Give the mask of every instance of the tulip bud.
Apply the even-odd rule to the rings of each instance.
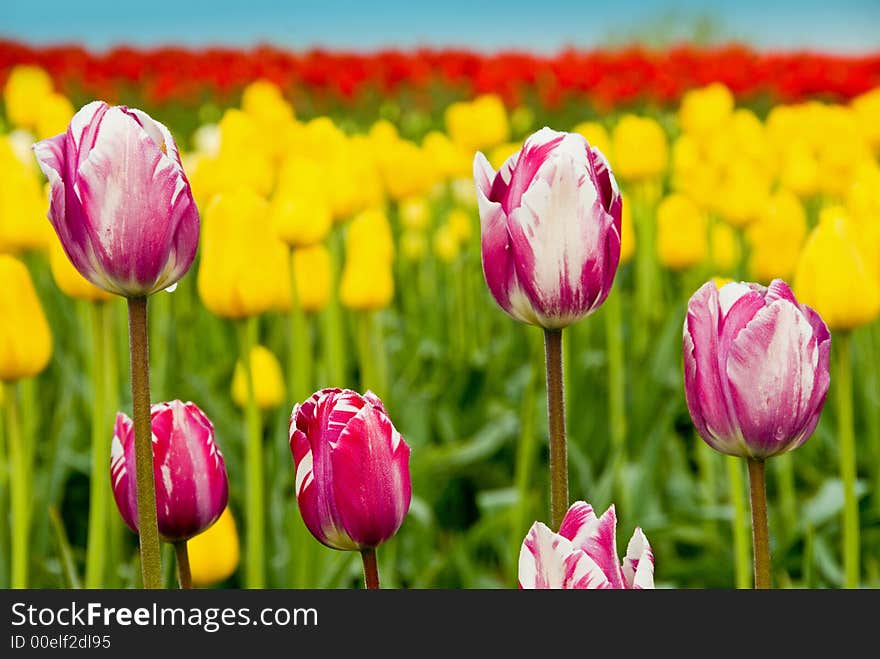
[[[52,93],[43,99],[36,121],[36,134],[41,140],[65,131],[70,121],[75,113],[75,109],[69,99],[60,93]]]
[[[298,304],[303,311],[310,313],[316,313],[324,309],[328,305],[331,288],[331,273],[332,267],[330,254],[326,246],[322,244],[296,249],[293,254],[293,266]]]
[[[495,95],[483,95],[471,101],[456,102],[448,106],[445,112],[445,120],[447,131],[453,142],[461,147],[466,152],[472,152],[478,149],[488,148],[506,141],[509,135],[509,126],[506,110],[500,98]]]
[[[662,127],[655,120],[626,113],[618,122],[613,131],[612,138],[612,147],[615,159],[615,168],[621,178],[634,181],[659,178],[667,170],[669,157],[667,137]]]
[[[208,529],[189,540],[187,544],[192,583],[196,587],[209,587],[224,581],[234,574],[239,564],[240,554],[239,540],[235,520],[228,505],[216,522]]]
[[[331,206],[327,198],[323,173],[318,163],[302,157],[291,157],[284,164],[277,188],[273,197],[271,209],[272,225],[278,237],[289,246],[302,247],[316,244],[324,239],[332,226],[333,219]]]
[[[390,225],[384,213],[377,209],[368,209],[353,219],[349,227],[346,239],[346,259],[340,282],[340,300],[346,307],[357,310],[377,310],[387,307],[393,298],[394,286],[392,267],[394,245]]]
[[[607,130],[603,124],[591,121],[581,123],[574,127],[573,132],[583,135],[587,142],[604,154],[609,161],[613,159],[611,138]]]
[[[786,190],[780,190],[771,197],[759,214],[756,222],[749,226],[747,232],[750,248],[750,272],[760,282],[768,282],[775,278],[788,278],[793,274],[799,257],[807,228],[806,214],[800,201],[796,195]]]
[[[683,131],[698,138],[702,138],[712,133],[732,114],[734,107],[734,97],[730,90],[724,85],[720,83],[714,83],[705,87],[688,91],[682,98],[678,115]]]
[[[115,294],[131,297],[145,296],[173,285],[187,272],[195,256],[199,237],[199,217],[175,142],[167,128],[141,111],[123,106],[115,107],[96,101],[85,106],[73,117],[67,132],[34,144],[34,150],[41,168],[51,184],[51,201],[48,215],[70,260],[81,274],[96,286]]]
[[[243,318],[290,307],[289,249],[271,231],[268,203],[260,196],[245,187],[216,196],[206,212],[197,285],[199,294],[206,307],[214,314],[228,318]]]
[[[303,520],[316,539],[329,547],[342,550],[356,550],[375,547],[392,537],[400,527],[409,509],[411,498],[409,463],[410,448],[392,424],[380,399],[369,391],[362,396],[351,390],[323,389],[293,409],[290,421],[290,446],[295,466],[295,492]]]
[[[657,253],[660,263],[673,270],[682,270],[702,263],[706,257],[708,249],[707,227],[708,221],[704,212],[688,197],[680,194],[672,194],[662,200],[657,209]]]
[[[819,223],[810,234],[801,254],[796,270],[794,282],[799,297],[807,301],[818,310],[832,329],[850,330],[869,323],[875,319],[880,311],[880,264],[875,253],[870,253],[870,247],[861,243],[865,236],[860,236],[843,209],[838,206],[822,210]]]
[[[482,153],[477,153],[473,164],[481,219],[483,272],[490,291],[502,309],[517,320],[547,328],[562,328],[588,315],[601,305],[610,291],[620,257],[621,197],[613,175],[603,155],[576,133],[561,133],[545,128],[528,138],[522,150],[510,158],[498,172],[494,171]]]
[[[55,239],[51,225],[45,221],[45,210],[48,198],[41,183],[39,173],[31,163],[23,163],[19,158],[17,139],[11,135],[0,137],[0,170],[3,176],[3,183],[0,187],[0,253],[17,253],[29,251],[42,251]],[[25,134],[29,146],[31,138],[29,134]]]
[[[255,397],[257,406],[261,409],[271,409],[278,406],[284,401],[286,394],[284,380],[280,364],[275,355],[267,347],[256,345],[251,350],[250,359]],[[247,386],[246,375],[243,363],[240,359],[235,366],[232,387],[232,399],[241,408],[245,408],[247,404]]]
[[[810,307],[798,303],[787,284],[777,278],[766,288],[756,284],[728,283],[719,290],[714,282],[707,282],[690,298],[683,334],[684,372],[686,399],[693,422],[705,442],[722,453],[761,460],[797,448],[809,438],[818,422],[829,384],[830,333],[822,318]]]
[[[228,496],[228,481],[224,458],[215,441],[213,424],[195,404],[176,401],[154,404],[151,409],[152,447],[159,534],[167,542],[185,541],[210,527],[218,518],[226,507]],[[135,475],[135,451],[133,422],[124,414],[118,413],[111,448],[111,479],[114,497],[123,520],[134,532],[138,533]]]
[[[654,589],[654,557],[647,539],[640,528],[636,528],[631,539],[622,566],[619,560],[616,547],[616,513],[613,505],[600,517],[596,516],[591,505],[579,500],[570,507],[563,520],[558,533],[552,531],[541,522],[536,522],[531,528],[522,545],[519,561],[519,586],[524,589]]]
[[[30,130],[36,129],[41,110],[41,105],[53,92],[53,82],[47,72],[36,66],[20,65],[14,67],[7,78],[3,93],[6,110],[6,115],[12,125]]]
[[[741,251],[736,230],[726,223],[716,223],[711,229],[709,234],[713,268],[715,271],[732,272],[740,262]]]
[[[48,365],[52,352],[52,339],[50,330],[29,274],[24,264],[11,256],[0,254],[0,337],[0,381],[13,381],[37,375]]]

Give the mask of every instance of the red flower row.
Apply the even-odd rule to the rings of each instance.
[[[15,64],[34,63],[48,70],[62,90],[112,100],[126,87],[137,86],[153,104],[171,100],[195,103],[206,95],[229,97],[255,78],[268,78],[287,90],[298,89],[353,100],[365,92],[395,93],[403,87],[427,90],[438,84],[464,94],[497,92],[512,106],[535,94],[544,105],[554,106],[567,100],[590,101],[603,108],[642,102],[668,103],[676,101],[685,90],[715,81],[723,82],[742,100],[768,95],[775,100],[794,101],[819,95],[842,101],[880,85],[880,53],[861,56],[839,56],[807,52],[761,53],[739,45],[708,49],[683,46],[657,52],[635,47],[616,50],[566,51],[550,57],[511,52],[488,55],[459,50],[391,50],[369,53],[317,50],[298,53],[267,46],[246,50],[223,48],[190,49],[174,47],[150,49],[118,48],[98,54],[76,46],[37,47],[10,41],[0,41],[0,83]]]

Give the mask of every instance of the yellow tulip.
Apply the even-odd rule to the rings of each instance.
[[[279,87],[270,81],[261,79],[248,84],[243,91],[241,106],[243,111],[251,116],[266,130],[284,131],[289,123],[294,120],[294,112],[292,107],[285,99]]]
[[[266,347],[259,345],[254,345],[250,354],[250,362],[256,403],[259,408],[265,410],[277,407],[285,401],[286,393],[284,381],[280,364],[276,356]],[[247,387],[246,372],[242,361],[238,360],[235,366],[232,385],[232,398],[236,405],[243,409],[247,404]]]
[[[401,249],[404,258],[410,261],[417,261],[423,258],[427,249],[427,242],[424,234],[421,230],[405,229],[402,234],[400,239]]]
[[[60,241],[56,238],[50,243],[49,256],[50,267],[54,281],[60,290],[69,297],[92,302],[101,302],[109,300],[116,296],[95,286],[81,275],[72,264],[65,253]]]
[[[234,191],[217,195],[205,212],[201,240],[201,258],[197,280],[198,291],[205,306],[216,315],[229,318],[240,318],[262,314],[268,311],[289,309],[290,297],[289,250],[271,231],[268,202],[248,188],[240,188]]]
[[[390,223],[384,211],[377,209],[368,209],[358,214],[351,222],[348,228],[346,246],[348,253],[356,252],[360,254],[366,254],[381,260],[391,262],[394,254],[394,242]]]
[[[216,522],[204,532],[194,537],[187,542],[192,582],[195,587],[207,587],[220,583],[234,574],[239,564],[240,554],[239,540],[234,518],[228,505]]]
[[[460,251],[459,247],[459,243],[449,224],[444,224],[438,228],[434,235],[434,249],[435,253],[441,261],[448,263],[453,262],[458,256]]]
[[[330,297],[332,272],[331,259],[328,249],[324,244],[319,244],[296,249],[293,253],[293,268],[298,304],[305,312],[314,313],[321,311],[326,307]]]
[[[755,222],[748,227],[746,235],[750,245],[750,272],[757,281],[768,283],[775,278],[789,279],[794,272],[807,229],[806,213],[801,202],[795,194],[783,189],[770,197]]]
[[[4,98],[6,109],[6,115],[12,125],[32,131],[36,131],[41,113],[41,107],[47,97],[52,95],[54,86],[51,78],[46,71],[38,67],[29,65],[19,65],[12,69],[4,87]]]
[[[454,208],[447,215],[446,221],[455,240],[459,243],[465,243],[469,241],[473,234],[474,221],[472,215],[466,210],[459,208]]]
[[[662,264],[673,270],[681,270],[700,264],[706,257],[708,249],[707,228],[707,219],[703,211],[689,198],[680,194],[672,194],[661,201],[657,209],[657,255]]]
[[[423,195],[428,192],[437,180],[438,174],[432,161],[428,159],[420,147],[414,143],[407,140],[398,140],[387,145],[379,153],[374,151],[385,188],[392,199],[399,200],[409,197]]]
[[[50,329],[28,271],[22,262],[9,255],[0,255],[0,349],[0,381],[13,381],[37,375],[48,365],[52,353],[52,341]]]
[[[865,222],[880,225],[880,165],[866,160],[858,166],[848,188],[846,196],[846,204],[855,221],[860,223]]]
[[[279,176],[279,182],[272,200],[271,209],[272,226],[277,236],[288,245],[294,247],[301,247],[315,244],[322,241],[329,232],[333,222],[332,209],[328,201],[324,173],[318,163],[306,158],[293,155],[287,158]]]
[[[874,153],[880,155],[880,86],[853,99],[850,104],[855,113],[859,128],[864,138],[874,151]]]
[[[736,233],[736,230],[726,224],[718,223],[712,226],[710,233],[710,241],[713,266],[716,271],[731,272],[739,264],[741,253],[740,247]]]
[[[0,252],[13,253],[34,250],[45,250],[54,238],[54,231],[47,217],[47,211],[49,206],[48,195],[36,172],[21,162],[17,156],[10,140],[7,136],[0,136],[0,171],[3,179],[0,185]]]
[[[406,228],[416,230],[421,230],[428,226],[431,216],[431,210],[428,201],[422,196],[417,196],[404,199],[399,202],[399,212],[402,225]]]
[[[814,308],[822,317],[832,330],[849,330],[869,323],[875,319],[880,311],[880,270],[876,251],[863,249],[860,236],[842,207],[830,207],[821,211],[819,223],[809,235],[797,266],[794,281],[794,290],[798,300]]]
[[[688,91],[682,98],[678,116],[683,131],[696,137],[701,138],[715,131],[729,116],[733,112],[734,104],[734,97],[730,90],[721,83],[714,83],[705,87]]]
[[[741,227],[752,221],[757,217],[765,203],[769,194],[770,180],[759,171],[744,161],[732,161],[724,172],[715,193],[714,201],[710,206],[716,210],[725,220],[734,226]]]
[[[60,93],[52,93],[45,97],[41,104],[35,127],[36,134],[39,139],[45,139],[67,131],[68,124],[76,111],[69,99]]]
[[[620,266],[630,261],[635,252],[636,244],[636,238],[629,199],[626,194],[622,194],[621,232]]]
[[[603,154],[609,162],[614,162],[613,158],[611,138],[603,124],[591,121],[587,121],[581,123],[574,127],[573,132],[580,133],[592,147],[598,148]]]
[[[394,289],[394,283],[391,263],[380,258],[356,251],[347,255],[340,282],[340,299],[343,305],[350,309],[362,311],[376,310],[387,308],[393,299]]]
[[[485,149],[505,142],[509,137],[510,129],[506,109],[499,96],[490,94],[480,96],[469,102],[457,102],[448,106],[445,113],[445,120],[447,131],[453,142],[471,154],[478,150]]]
[[[439,175],[446,179],[469,176],[472,170],[472,157],[468,157],[468,153],[458,145],[453,142],[446,134],[439,131],[431,131],[423,137],[422,148],[426,156],[434,163]]]
[[[472,176],[471,178],[462,178],[454,179],[451,183],[451,189],[455,202],[463,207],[476,209],[478,205],[476,194],[476,190]]]
[[[612,147],[615,159],[612,163],[613,170],[621,179],[634,181],[657,178],[663,175],[667,169],[669,156],[666,134],[658,122],[650,118],[641,117],[631,114],[623,115],[614,128],[612,136]]]

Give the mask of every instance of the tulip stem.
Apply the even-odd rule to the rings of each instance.
[[[299,298],[295,270],[295,250],[291,248],[290,253],[291,303],[290,310],[290,339],[289,362],[290,393],[295,402],[304,402],[312,394],[312,350],[308,319],[303,309]]]
[[[731,501],[734,509],[733,530],[735,566],[735,580],[737,589],[746,589],[750,588],[749,569],[749,554],[744,487],[740,458],[732,456],[726,456]]]
[[[131,382],[135,441],[136,493],[142,576],[144,589],[162,589],[162,572],[157,517],[153,463],[149,377],[149,359],[147,313],[147,297],[128,298]]]
[[[748,458],[748,464],[752,519],[754,566],[754,583],[756,589],[769,589],[771,585],[771,565],[770,556],[765,474],[765,461]]]
[[[365,583],[366,589],[379,589],[379,577],[376,556],[376,552],[375,548],[363,548],[361,552],[363,563]]]
[[[15,385],[6,386],[4,393],[4,402],[7,425],[7,436],[10,463],[9,474],[12,520],[11,588],[20,589],[28,587],[28,567],[30,524],[30,507],[27,481],[29,473],[25,446],[19,419],[17,399],[18,389]]]
[[[838,345],[838,352],[834,377],[838,423],[838,435],[840,458],[840,470],[844,491],[843,528],[844,588],[859,588],[859,564],[860,538],[858,504],[856,496],[856,486],[857,472],[854,431],[851,353],[851,335],[844,331],[834,337]]]
[[[247,399],[245,412],[246,420],[246,449],[245,453],[247,490],[246,495],[247,524],[245,581],[248,588],[263,588],[265,583],[264,544],[265,528],[263,454],[262,445],[262,422],[256,401],[250,355],[257,340],[258,328],[256,317],[250,317],[240,325],[241,357],[246,378]]]
[[[344,387],[349,385],[346,376],[347,372],[342,312],[340,305],[338,290],[340,275],[340,267],[342,246],[341,241],[342,237],[339,228],[334,228],[328,237],[328,246],[331,259],[330,288],[331,293],[326,308],[323,313],[324,326],[323,341],[326,376],[325,380],[328,386]]]
[[[88,533],[86,563],[85,587],[91,589],[104,587],[104,571],[107,564],[106,555],[107,551],[109,510],[107,498],[111,488],[108,464],[112,434],[106,426],[107,414],[105,407],[106,401],[104,355],[112,346],[104,344],[104,324],[107,320],[102,308],[103,303],[94,302],[88,305],[92,321],[92,413],[91,462]]]
[[[188,553],[187,540],[173,543],[175,554],[180,589],[192,589],[192,580]]]
[[[550,455],[550,482],[551,518],[554,530],[558,530],[568,509],[568,480],[564,401],[562,355],[562,329],[544,329],[547,391]]]

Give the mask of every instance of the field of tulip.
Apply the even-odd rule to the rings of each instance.
[[[101,55],[75,47],[40,48],[0,41],[0,588],[142,587],[343,588],[380,585],[384,588],[695,587],[880,588],[880,58],[757,53],[744,48],[567,52],[550,57],[433,51],[375,53],[120,49]],[[155,481],[142,452],[151,423]]]

